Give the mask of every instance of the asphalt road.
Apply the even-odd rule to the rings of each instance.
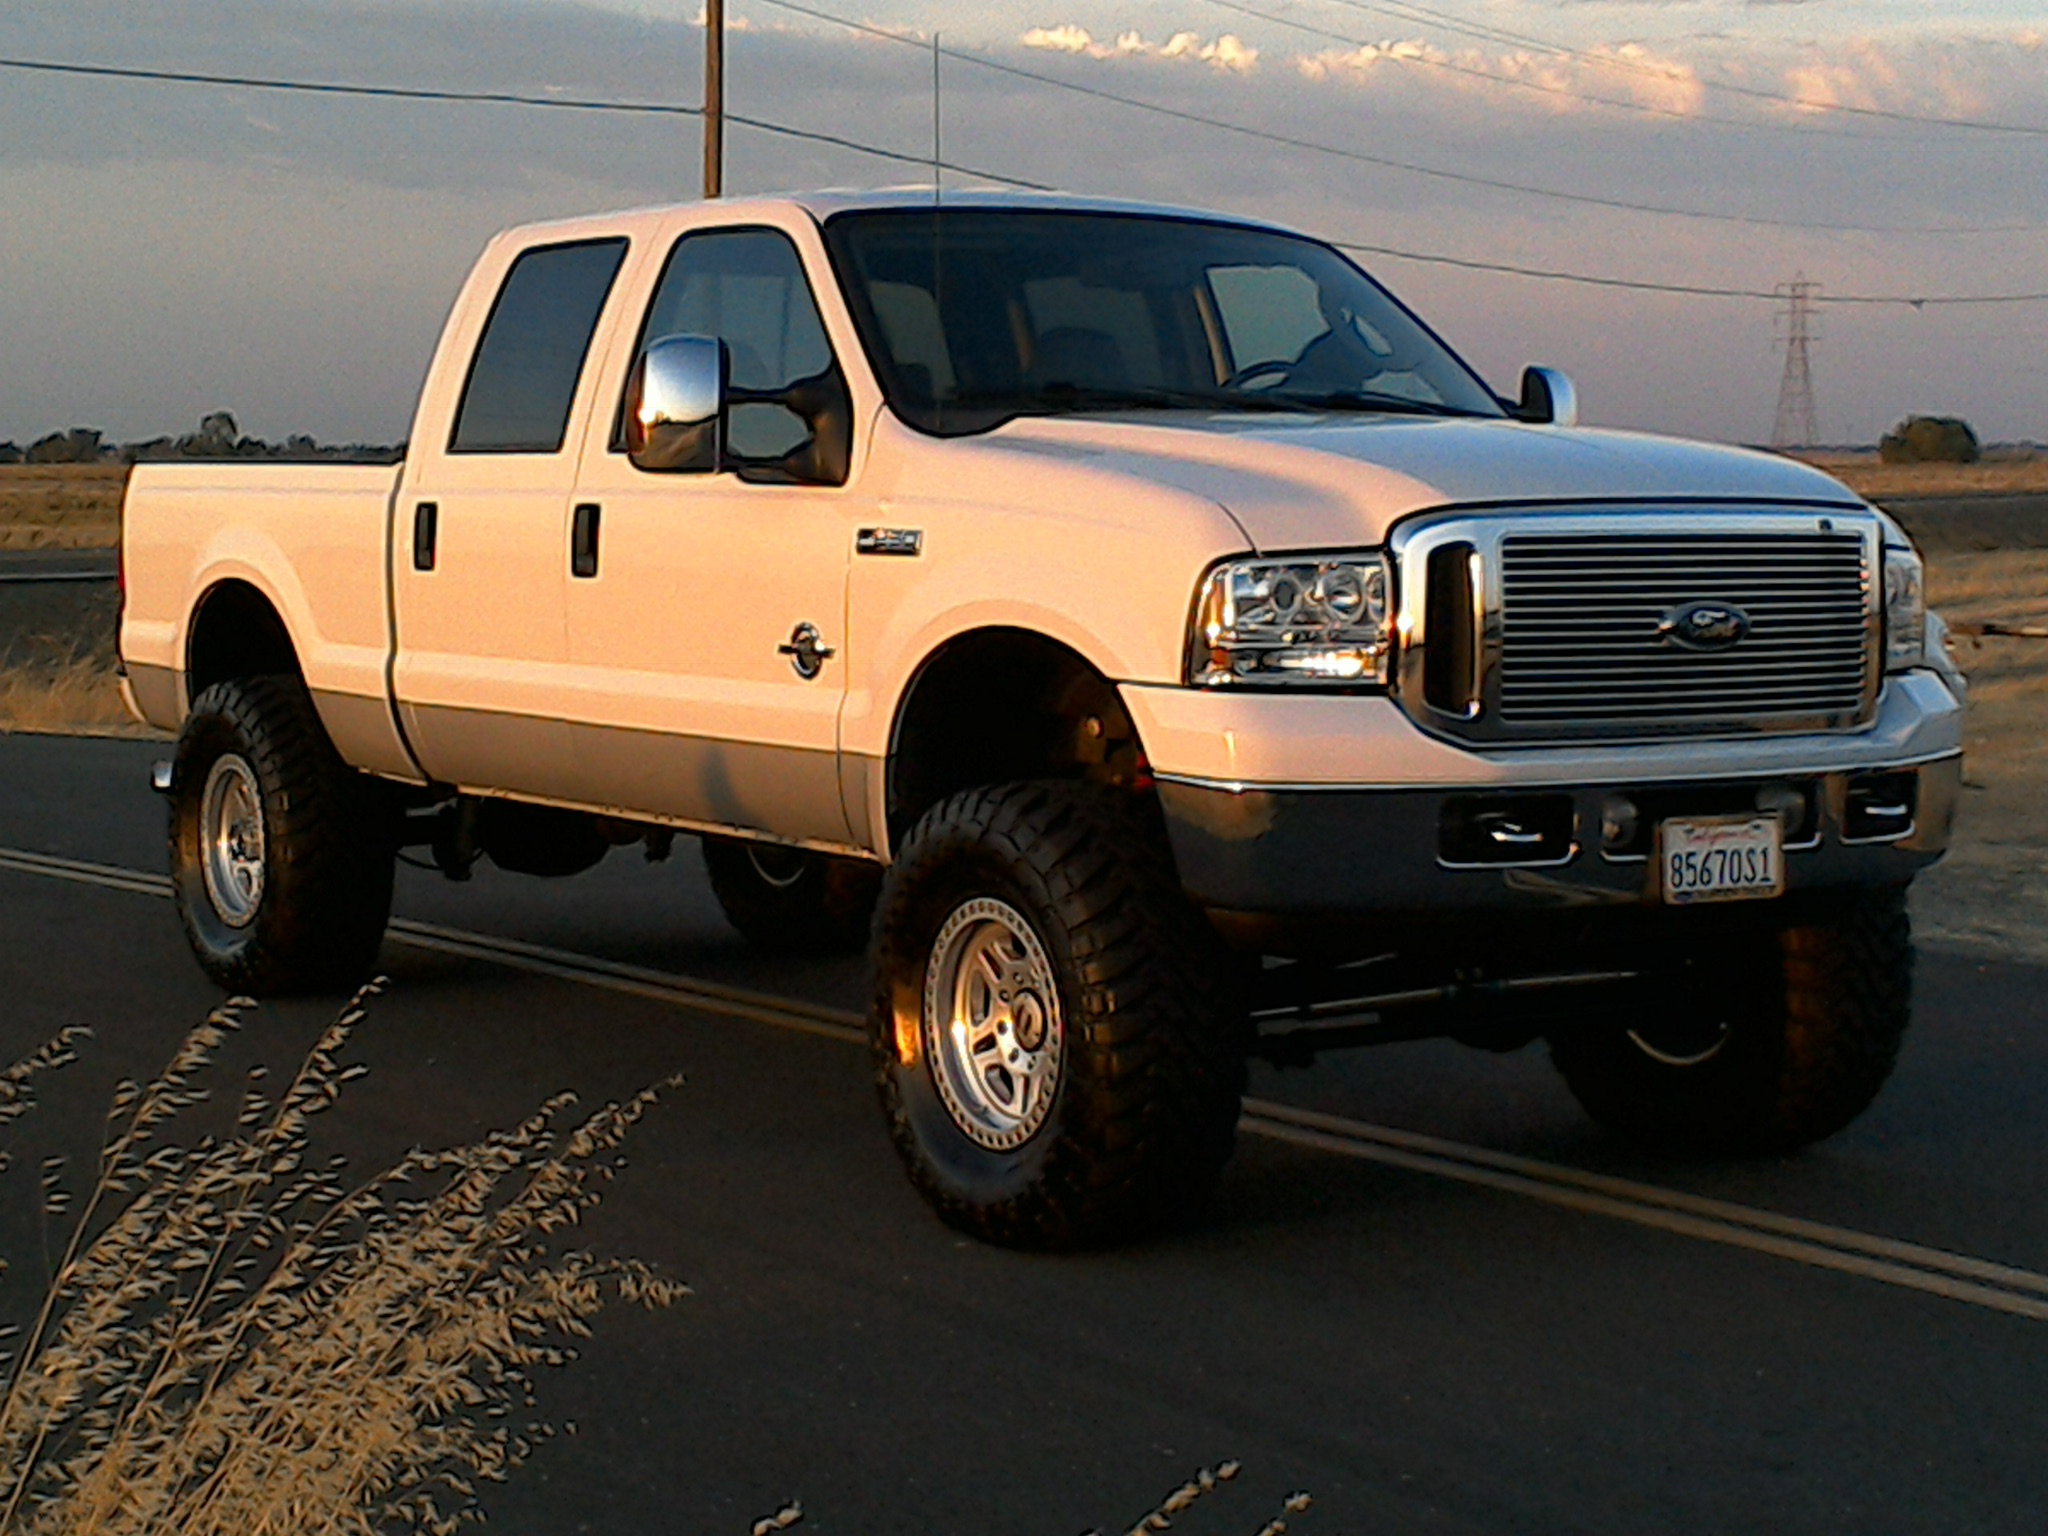
[[[1122,1526],[1196,1466],[1240,1457],[1241,1484],[1178,1529],[1251,1533],[1294,1487],[1318,1498],[1297,1533],[2024,1532],[2048,1510],[2048,970],[1924,954],[1919,1019],[1895,1081],[1870,1115],[1826,1146],[1781,1163],[1677,1165],[1640,1160],[1586,1125],[1536,1049],[1498,1058],[1431,1043],[1331,1058],[1309,1072],[1257,1074],[1254,1113],[1212,1218],[1196,1231],[1113,1253],[1047,1259],[969,1245],[930,1219],[900,1176],[843,1022],[862,1000],[858,963],[761,958],[725,930],[687,848],[666,866],[625,855],[560,884],[482,872],[466,887],[406,870],[387,966],[395,982],[355,1044],[371,1075],[353,1087],[326,1135],[360,1165],[510,1124],[558,1088],[601,1101],[678,1070],[689,1079],[638,1131],[587,1240],[657,1262],[696,1292],[668,1313],[606,1312],[582,1360],[546,1383],[541,1411],[577,1425],[489,1500],[492,1530],[539,1533],[735,1532],[796,1495],[816,1532],[1047,1536]],[[0,850],[0,887],[0,1060],[74,1022],[99,1031],[84,1060],[52,1082],[0,1192],[0,1314],[23,1309],[44,1242],[24,1193],[46,1141],[86,1145],[116,1074],[149,1071],[217,998],[189,959],[168,900],[77,863],[161,871],[161,812],[144,784],[151,746],[0,737]],[[289,1064],[332,1008],[315,1000],[268,1006],[237,1048]],[[721,1001],[685,976],[796,1003]]]

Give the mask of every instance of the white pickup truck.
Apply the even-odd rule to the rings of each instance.
[[[874,1066],[888,1123],[913,1179],[947,1221],[999,1242],[1060,1246],[1121,1236],[1197,1205],[1229,1157],[1247,1058],[1434,1035],[1507,1050],[1542,1039],[1590,1114],[1639,1140],[1686,1151],[1781,1151],[1832,1133],[1865,1108],[1890,1070],[1911,1010],[1907,883],[1945,849],[1960,781],[1960,685],[1923,603],[1920,561],[1896,524],[1815,470],[1762,454],[1578,427],[1569,382],[1539,368],[1505,401],[1374,280],[1329,246],[1258,222],[1079,199],[897,193],[686,205],[517,229],[488,246],[447,322],[398,467],[141,465],[127,496],[121,653],[136,714],[181,736],[164,766],[177,897],[199,961],[223,986],[254,992],[344,985],[374,966],[401,847],[423,847],[456,879],[480,857],[535,875],[570,875],[630,841],[657,855],[694,833],[734,926],[771,946],[872,942]]]

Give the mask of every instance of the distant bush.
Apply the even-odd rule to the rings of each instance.
[[[24,456],[28,463],[60,464],[97,463],[106,453],[101,431],[93,428],[75,427],[65,431],[51,433],[31,444]]]
[[[1968,423],[1960,418],[1916,415],[1907,418],[1880,441],[1880,458],[1886,463],[1976,463],[1981,457],[1981,446],[1978,437]]]
[[[0,463],[66,464],[127,463],[223,458],[392,464],[403,458],[403,445],[363,444],[324,444],[305,433],[293,433],[280,443],[242,433],[233,414],[225,410],[206,413],[196,430],[176,436],[164,435],[117,444],[106,442],[100,429],[76,427],[39,438],[25,450],[11,442],[0,443]]]
[[[234,416],[226,411],[214,411],[202,417],[198,430],[177,439],[176,451],[182,457],[214,457],[255,456],[264,453],[266,446],[259,441],[243,437]]]

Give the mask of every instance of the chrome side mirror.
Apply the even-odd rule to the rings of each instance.
[[[729,355],[724,341],[704,336],[674,335],[650,341],[635,363],[627,385],[623,427],[626,451],[632,463],[643,471],[712,473],[725,465]]]
[[[1521,400],[1514,413],[1522,421],[1566,427],[1577,426],[1579,419],[1579,401],[1576,387],[1568,376],[1559,370],[1545,367],[1528,367],[1522,377]]]

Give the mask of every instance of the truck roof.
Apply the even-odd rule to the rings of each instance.
[[[513,238],[544,232],[551,238],[569,237],[599,225],[613,230],[624,220],[653,222],[684,208],[715,206],[737,223],[772,211],[801,210],[821,222],[837,214],[856,211],[927,208],[937,204],[949,208],[1106,212],[1201,220],[1292,233],[1286,226],[1257,218],[1215,211],[1135,200],[1098,197],[1055,191],[936,191],[929,185],[872,189],[826,189],[721,199],[715,204],[680,202],[522,225],[505,233]]]

